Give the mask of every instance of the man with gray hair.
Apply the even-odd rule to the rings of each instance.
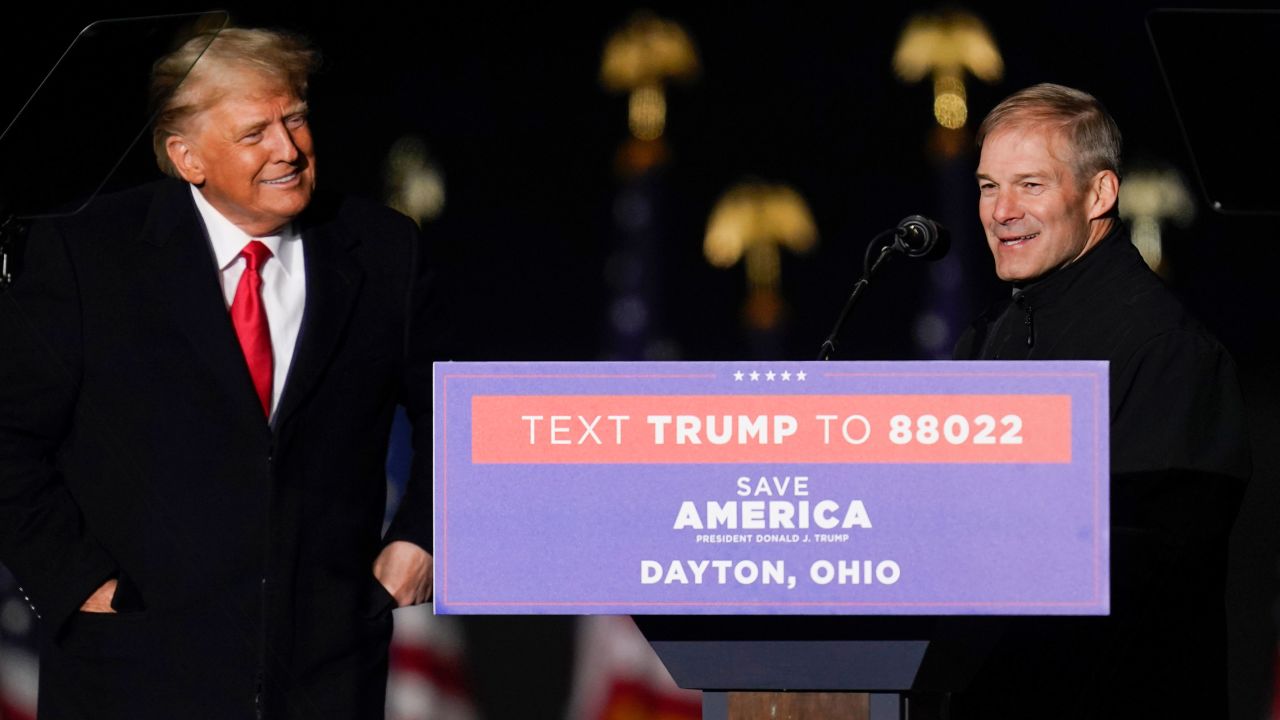
[[[992,110],[979,129],[979,213],[998,277],[1013,284],[1011,296],[993,306],[960,338],[955,359],[1110,360],[1112,615],[1106,618],[1026,618],[1003,621],[999,643],[971,688],[952,699],[955,717],[1226,717],[1225,592],[1226,540],[1250,468],[1243,409],[1233,362],[1221,345],[1190,316],[1139,256],[1118,216],[1121,137],[1115,122],[1094,97],[1071,88],[1044,83],[1015,93]]]
[[[307,117],[306,88],[317,55],[295,36],[262,30],[231,29],[195,38],[155,64],[152,87],[159,110],[152,146],[167,180],[97,200],[78,216],[33,227],[24,268],[0,314],[0,334],[13,340],[0,356],[0,558],[15,574],[45,630],[41,655],[40,718],[371,718],[383,716],[391,608],[425,601],[431,593],[430,360],[436,352],[432,274],[417,230],[409,220],[381,207],[316,192],[316,156]],[[395,519],[383,534],[386,449],[397,403],[414,423],[415,468]]]

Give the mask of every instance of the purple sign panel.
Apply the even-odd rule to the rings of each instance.
[[[435,367],[435,604],[442,614],[860,614],[893,615],[1020,614],[1100,615],[1109,613],[1108,402],[1106,362],[700,362],[696,363],[437,363]]]

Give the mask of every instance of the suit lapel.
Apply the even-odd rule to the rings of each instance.
[[[166,180],[160,186],[141,235],[142,240],[149,246],[139,257],[141,279],[157,284],[159,298],[163,298],[175,318],[175,322],[217,379],[238,414],[254,418],[266,429],[266,423],[227,310],[218,278],[218,269],[186,183]]]
[[[318,208],[309,210],[301,221],[307,292],[303,322],[283,393],[272,424],[278,426],[288,419],[311,393],[327,368],[344,334],[364,275],[355,256],[350,250],[357,240],[334,219],[332,214]]]

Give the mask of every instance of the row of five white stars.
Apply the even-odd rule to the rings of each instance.
[[[746,378],[753,382],[757,381],[763,376],[766,381],[774,381],[778,376],[783,381],[791,381],[793,377],[798,381],[806,381],[807,374],[803,371],[792,373],[788,371],[777,373],[770,371],[762,374],[755,371],[748,373],[737,371],[733,376],[735,381],[742,381]]]

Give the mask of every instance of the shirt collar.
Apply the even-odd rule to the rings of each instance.
[[[241,252],[250,240],[256,239],[266,245],[285,273],[290,275],[298,258],[298,234],[293,223],[286,226],[280,234],[255,238],[249,236],[212,206],[195,185],[189,185],[196,206],[204,225],[219,269],[224,270],[237,260]]]

